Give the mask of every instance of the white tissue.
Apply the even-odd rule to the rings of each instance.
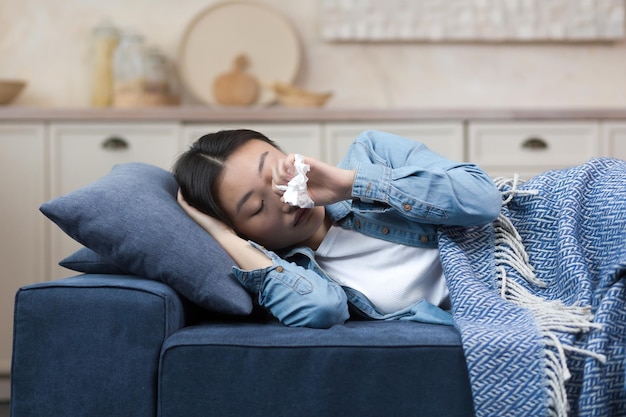
[[[307,191],[307,183],[308,179],[306,173],[310,170],[310,166],[304,163],[304,158],[302,155],[296,154],[294,164],[296,175],[289,181],[287,185],[281,185],[277,186],[278,189],[284,191],[283,198],[284,202],[293,206],[297,206],[301,208],[314,208],[314,203]]]

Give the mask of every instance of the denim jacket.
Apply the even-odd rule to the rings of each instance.
[[[491,179],[476,165],[451,161],[432,152],[423,144],[384,132],[365,131],[356,138],[339,167],[356,171],[351,200],[326,206],[326,213],[338,226],[388,241],[412,246],[437,248],[437,229],[439,225],[473,226],[491,222],[498,216],[501,205],[501,196]],[[440,324],[452,324],[451,314],[423,300],[392,314],[381,314],[364,295],[354,289],[340,286],[316,263],[313,250],[305,247],[294,248],[279,255],[250,242],[273,260],[273,266],[264,269],[250,270],[233,269],[235,276],[250,291],[258,295],[259,303],[266,308],[285,325],[325,328],[345,321],[349,317],[348,302],[363,317],[386,320],[397,319]]]

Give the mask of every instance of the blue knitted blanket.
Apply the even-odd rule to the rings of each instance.
[[[439,232],[441,257],[452,300],[455,323],[461,334],[469,371],[476,416],[626,416],[626,161],[601,158],[592,160],[581,166],[542,174],[526,182],[496,180],[505,199],[499,220],[487,226],[470,228],[446,227]]]

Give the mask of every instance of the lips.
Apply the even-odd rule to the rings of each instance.
[[[296,211],[294,218],[294,222],[293,225],[294,227],[303,222],[310,216],[311,210],[312,209],[301,208]]]

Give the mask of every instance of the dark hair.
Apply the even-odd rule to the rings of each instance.
[[[212,216],[233,227],[232,222],[228,218],[216,198],[216,192],[215,185],[223,170],[226,160],[240,147],[251,140],[260,140],[268,143],[276,148],[280,149],[278,145],[261,133],[251,130],[239,129],[237,130],[225,130],[205,135],[195,141],[187,151],[180,156],[174,165],[173,172],[184,199],[192,206],[204,213]]]

